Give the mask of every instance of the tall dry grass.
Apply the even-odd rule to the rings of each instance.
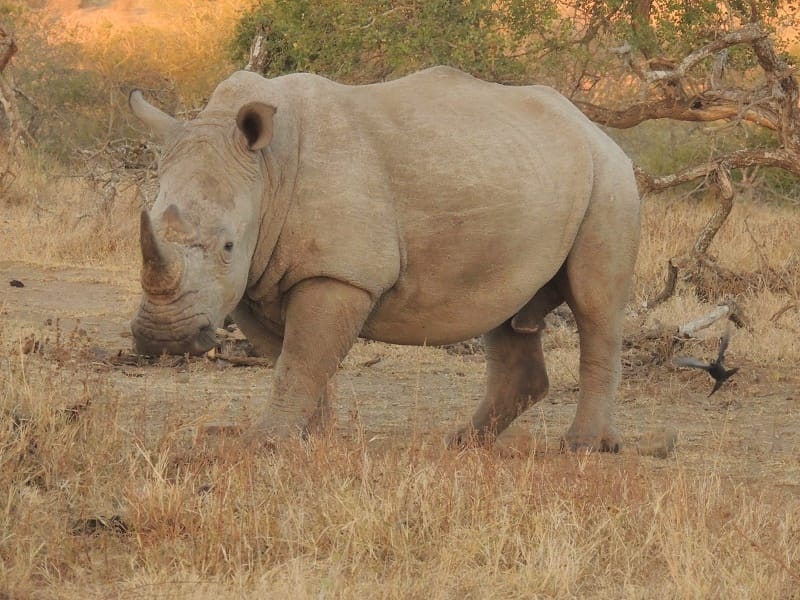
[[[139,254],[135,225],[139,212],[146,202],[144,193],[135,182],[113,182],[105,185],[57,163],[51,163],[34,153],[25,153],[13,159],[15,176],[0,198],[0,254],[3,260],[27,261],[42,264],[102,265],[109,268],[132,271],[136,268]],[[0,149],[0,161],[5,159]]]
[[[660,462],[630,454],[615,457],[545,454],[511,457],[484,450],[445,451],[427,423],[409,440],[320,438],[305,446],[290,443],[268,454],[239,446],[235,440],[209,440],[192,436],[193,423],[167,417],[155,427],[124,405],[135,402],[153,406],[162,400],[156,386],[133,397],[109,383],[70,347],[54,361],[20,353],[10,323],[0,322],[0,512],[0,594],[11,598],[250,597],[526,598],[530,597],[711,598],[793,598],[800,583],[800,504],[792,493],[731,479],[721,467],[723,448],[710,443],[701,472],[679,459]],[[135,280],[138,261],[136,218],[141,196],[120,194],[107,211],[101,210],[103,196],[81,179],[55,176],[33,162],[22,167],[12,196],[5,198],[0,253],[6,258],[44,264],[105,265]],[[748,272],[768,268],[782,271],[790,289],[755,288],[741,297],[753,330],[738,333],[731,351],[736,359],[797,365],[798,311],[789,311],[776,323],[769,318],[797,292],[797,246],[792,233],[800,227],[796,209],[739,203],[712,248],[722,265]],[[646,199],[642,247],[632,302],[635,307],[659,289],[666,258],[685,252],[714,204],[673,197]],[[552,380],[556,386],[575,385],[575,336],[558,326],[547,339]],[[710,307],[682,288],[676,297],[646,317],[677,323]],[[419,370],[442,368],[424,363]]]
[[[709,312],[716,302],[732,297],[740,307],[746,326],[737,333],[739,350],[749,359],[759,364],[795,364],[800,354],[798,335],[800,331],[800,247],[796,233],[800,230],[800,212],[796,206],[778,206],[752,201],[736,201],[730,215],[709,249],[709,254],[716,259],[718,265],[741,276],[743,280],[728,287],[712,290],[709,298],[697,294],[697,288],[690,283],[679,283],[677,293],[667,302],[646,313],[645,321],[635,321],[636,325],[653,326],[657,323],[681,325]],[[636,271],[632,303],[637,307],[654,298],[662,288],[669,258],[687,255],[704,224],[718,207],[714,197],[696,200],[672,193],[645,198],[641,248]],[[717,327],[706,333],[713,337],[721,328]]]
[[[489,450],[445,451],[438,442],[422,434],[414,443],[376,446],[367,439],[315,438],[309,445],[289,444],[265,454],[224,439],[213,445],[186,435],[186,424],[168,422],[148,434],[119,418],[118,399],[96,376],[78,380],[62,374],[43,378],[24,356],[14,356],[0,370],[1,447],[0,592],[11,598],[246,597],[528,598],[533,597],[706,598],[792,598],[800,581],[800,525],[797,501],[732,482],[713,470],[696,476],[676,461],[659,464],[635,456],[555,455],[501,458]],[[94,400],[91,409],[64,412],[66,389],[82,390],[80,401]]]

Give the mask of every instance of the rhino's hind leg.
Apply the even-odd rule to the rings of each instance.
[[[620,357],[622,334],[622,311],[615,301],[599,311],[590,309],[588,305],[574,295],[570,295],[567,300],[576,320],[580,340],[579,395],[575,417],[562,443],[573,451],[581,449],[608,452],[619,452],[621,439],[616,429],[614,415],[615,396],[620,377]]]
[[[638,246],[638,196],[632,183],[627,211],[624,203],[607,202],[614,199],[614,194],[606,193],[605,198],[607,205],[600,201],[583,226],[567,260],[564,275],[558,283],[575,317],[580,340],[579,395],[575,418],[564,439],[565,444],[572,450],[582,449],[618,452],[621,440],[615,426],[614,412],[615,398],[621,374],[621,350],[624,313],[629,294]],[[598,230],[607,232],[607,238],[597,237]]]
[[[517,417],[533,404],[545,396],[548,389],[548,383],[541,343],[541,329],[531,333],[519,333],[509,321],[484,335],[484,341],[487,365],[487,389],[485,397],[473,415],[469,424],[457,432],[450,440],[450,446],[461,446],[474,441],[478,443],[490,443]]]

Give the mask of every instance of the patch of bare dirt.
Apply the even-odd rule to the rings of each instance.
[[[268,395],[273,370],[266,366],[240,366],[225,360],[171,358],[142,362],[131,360],[128,321],[138,303],[139,291],[135,276],[101,269],[44,267],[25,263],[0,262],[0,363],[16,360],[23,351],[29,376],[53,376],[61,388],[58,398],[66,406],[88,395],[94,403],[114,403],[122,421],[134,424],[144,437],[167,423],[184,423],[188,433],[205,422],[229,421],[244,422],[261,409]],[[663,438],[665,446],[676,446],[662,458],[642,456],[656,470],[675,460],[701,472],[712,468],[735,481],[800,497],[800,378],[795,370],[755,364],[733,356],[730,366],[740,366],[740,372],[709,398],[712,381],[704,372],[681,370],[669,365],[627,365],[619,394],[617,419],[627,445],[621,458],[637,456],[636,448]],[[400,347],[362,341],[353,349],[338,375],[337,434],[346,436],[363,435],[377,444],[403,444],[412,436],[444,435],[468,417],[483,393],[484,363],[480,351],[454,355],[441,348]],[[558,453],[560,437],[573,418],[577,393],[577,346],[550,359],[551,393],[522,417],[509,435],[507,444],[524,452]],[[41,346],[22,347],[31,335]]]

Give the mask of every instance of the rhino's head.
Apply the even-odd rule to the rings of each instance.
[[[215,344],[215,330],[243,296],[247,284],[250,262],[257,241],[264,184],[262,151],[271,141],[274,107],[253,102],[228,115],[217,113],[210,117],[182,123],[146,102],[138,91],[131,94],[130,102],[134,113],[166,143],[166,149],[159,167],[159,192],[151,213],[142,210],[140,226],[142,261],[141,281],[143,294],[140,306],[131,324],[136,350],[141,353],[200,354]]]

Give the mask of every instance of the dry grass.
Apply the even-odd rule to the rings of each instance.
[[[800,230],[800,213],[796,207],[778,207],[750,202],[736,202],[731,214],[710,248],[710,252],[721,266],[742,276],[740,284],[720,289],[709,299],[698,298],[694,287],[687,284],[679,285],[677,294],[666,303],[649,312],[643,322],[634,321],[635,325],[650,327],[657,323],[682,324],[708,312],[715,302],[733,296],[742,310],[747,328],[738,332],[747,358],[761,364],[795,364],[800,354],[800,250],[796,232]],[[667,196],[654,196],[646,200],[641,245],[632,301],[635,306],[640,306],[648,299],[652,299],[661,289],[668,259],[687,254],[703,225],[716,208],[714,199],[699,202]],[[711,329],[712,338],[721,327]]]
[[[725,480],[718,472],[691,473],[679,461],[657,464],[634,456],[538,455],[510,459],[482,449],[450,453],[426,436],[411,444],[376,445],[367,440],[316,439],[309,446],[285,445],[270,455],[223,440],[213,447],[186,435],[186,425],[166,422],[159,431],[144,432],[119,419],[115,395],[95,378],[73,382],[61,372],[45,378],[33,377],[21,355],[6,361],[0,379],[3,413],[18,415],[17,424],[6,418],[0,431],[0,486],[4,495],[0,517],[0,588],[10,597],[68,598],[151,597],[420,597],[445,598],[574,597],[791,598],[800,577],[800,523],[797,502]],[[65,401],[61,390],[78,387],[94,405],[70,420],[61,410]]]
[[[32,154],[16,157],[14,170],[16,177],[0,198],[0,246],[4,260],[34,261],[43,264],[74,264],[79,265],[100,264],[129,271],[138,267],[139,254],[137,233],[135,229],[139,212],[144,204],[144,198],[138,187],[132,183],[116,184],[109,189],[68,171],[65,166],[40,164]],[[5,159],[0,148],[0,165]]]
[[[753,273],[772,268],[786,276],[790,294],[800,294],[799,268],[800,250],[796,240],[796,233],[800,220],[796,207],[779,207],[751,202],[736,202],[728,219],[716,237],[710,249],[721,265],[741,273]],[[665,276],[667,259],[685,254],[690,250],[699,231],[718,206],[712,197],[699,201],[664,194],[649,196],[645,201],[644,222],[637,274],[636,300],[643,299],[653,291],[648,288]]]

